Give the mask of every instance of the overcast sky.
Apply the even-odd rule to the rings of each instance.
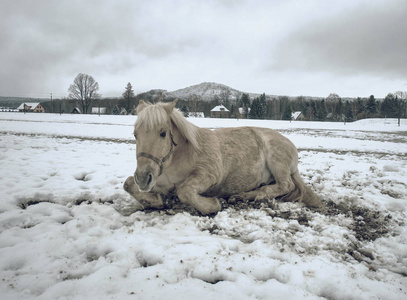
[[[79,72],[93,76],[100,86],[102,96],[121,96],[128,81],[132,84],[136,93],[157,89],[175,90],[206,81],[221,83],[242,91],[294,96],[304,95],[326,97],[332,92],[344,97],[366,97],[372,94],[379,98],[384,97],[390,92],[407,91],[407,0],[352,0],[348,1],[310,0],[289,1],[221,0],[194,1],[190,0],[106,1],[0,0],[0,96],[48,97],[51,92],[57,97],[68,96],[67,89]]]

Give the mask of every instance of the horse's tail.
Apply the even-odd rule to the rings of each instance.
[[[306,206],[311,207],[319,207],[323,204],[322,203],[319,197],[305,184],[300,175],[298,170],[296,170],[291,176],[293,182],[295,186],[294,190],[287,195],[286,194],[283,198],[284,201],[288,201],[297,202],[295,201],[303,202]]]

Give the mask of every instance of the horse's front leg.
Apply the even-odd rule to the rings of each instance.
[[[208,190],[213,184],[210,178],[209,174],[193,174],[189,175],[185,180],[177,189],[177,195],[181,202],[192,206],[205,215],[213,213],[220,211],[222,207],[219,200],[215,197],[205,197],[201,196],[204,192]]]
[[[145,208],[154,208],[158,209],[163,208],[164,204],[160,194],[155,193],[151,192],[140,192],[138,187],[135,183],[134,178],[135,177],[131,176],[129,177],[128,177],[123,186],[124,190],[130,194],[132,196]]]

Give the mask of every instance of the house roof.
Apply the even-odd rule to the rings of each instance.
[[[239,107],[238,109],[240,114],[242,114],[246,113],[245,107],[244,109],[244,107]],[[251,108],[250,107],[246,109],[249,110],[247,112],[249,112],[250,114]]]
[[[25,102],[23,103],[16,109],[21,110],[25,109],[24,108],[24,105],[29,106],[31,110],[32,109],[34,109],[41,103]]]
[[[292,119],[296,120],[300,115],[302,112],[300,111],[295,111],[297,112],[292,112]]]
[[[224,111],[229,112],[229,111],[226,107],[222,105],[217,105],[219,106],[215,106],[211,111],[213,112],[217,112]]]
[[[82,113],[80,109],[81,108],[75,107],[72,112],[73,114],[75,111],[81,114]]]

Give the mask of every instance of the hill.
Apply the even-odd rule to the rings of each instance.
[[[210,82],[204,82],[199,84],[169,92],[164,93],[166,97],[177,98],[186,100],[194,96],[201,98],[201,100],[208,101],[212,100],[216,95],[220,98],[224,97],[225,95],[229,95],[229,99],[233,100],[239,97],[243,92],[222,84]],[[251,97],[255,97],[260,94],[252,94],[248,93]]]
[[[176,98],[186,100],[193,98],[194,95],[200,98],[200,100],[207,101],[214,100],[212,99],[216,96],[223,98],[225,94],[229,94],[229,100],[234,100],[240,97],[243,93],[248,94],[251,99],[258,97],[263,93],[252,93],[238,90],[230,87],[226,85],[212,82],[204,82],[199,84],[169,92],[170,91],[156,90],[162,93],[168,98]],[[304,99],[308,100],[315,99],[321,100],[324,99],[320,97],[304,96],[300,96]],[[269,98],[278,98],[280,95],[275,95],[265,94]],[[294,100],[298,97],[286,96],[289,100]],[[344,100],[348,100],[349,99],[341,98]]]

